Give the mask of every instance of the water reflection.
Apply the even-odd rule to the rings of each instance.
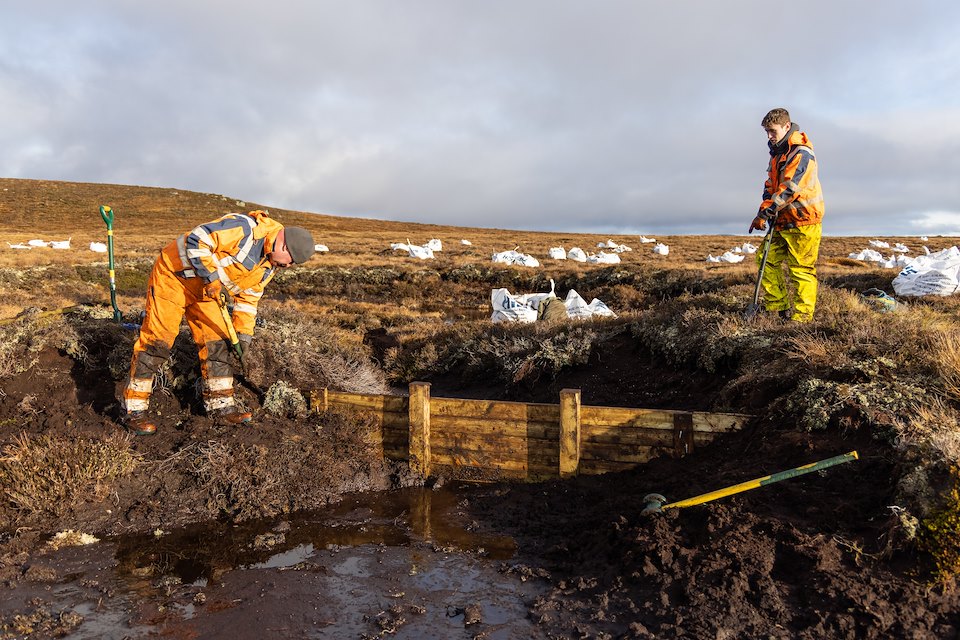
[[[465,551],[501,561],[512,557],[516,547],[511,537],[474,532],[458,510],[457,503],[461,498],[454,487],[444,487],[438,490],[415,488],[350,496],[326,509],[300,513],[285,519],[260,520],[235,525],[220,523],[191,526],[173,533],[158,536],[147,534],[116,538],[119,573],[145,586],[164,576],[174,577],[180,584],[204,585],[220,579],[225,572],[237,569],[287,568],[305,563],[319,551],[371,545],[393,547],[426,544],[440,551]]]

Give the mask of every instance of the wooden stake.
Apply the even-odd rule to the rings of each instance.
[[[580,452],[581,404],[581,393],[579,389],[563,389],[560,394],[560,440],[559,471],[561,477],[575,476],[579,472]]]
[[[429,475],[431,467],[430,432],[430,383],[414,382],[409,385],[409,462],[411,470],[425,477]]]

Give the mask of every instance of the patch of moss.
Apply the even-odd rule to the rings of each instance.
[[[960,467],[954,465],[951,469],[952,486],[946,494],[945,505],[921,521],[920,545],[933,556],[936,564],[936,578],[945,583],[955,578],[960,572]]]

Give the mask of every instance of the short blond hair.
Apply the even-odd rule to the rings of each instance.
[[[774,108],[765,115],[761,123],[763,127],[767,127],[771,125],[786,125],[790,124],[791,120],[789,112],[783,108]]]

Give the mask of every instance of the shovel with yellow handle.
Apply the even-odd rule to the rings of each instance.
[[[233,325],[232,319],[228,308],[225,294],[222,289],[216,299],[230,340],[231,348],[239,363],[240,367],[240,378],[241,382],[257,395],[262,403],[265,396],[265,392],[248,378],[244,356],[243,346]]]
[[[244,377],[246,376],[246,370],[243,355],[243,346],[240,341],[232,321],[230,313],[227,307],[226,294],[221,289],[217,301],[223,319],[226,326],[232,349],[238,360]]]
[[[756,479],[676,502],[668,503],[666,498],[659,494],[649,494],[643,499],[647,506],[640,512],[644,515],[660,512],[670,508],[682,508],[700,504],[760,487],[791,478],[859,459],[857,451],[851,452]]]

